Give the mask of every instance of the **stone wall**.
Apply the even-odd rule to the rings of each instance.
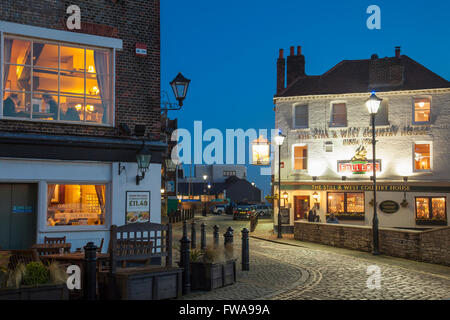
[[[386,228],[379,228],[379,243],[380,253],[391,256],[450,266],[450,227],[443,227],[425,231],[405,230]],[[295,222],[294,231],[294,238],[298,240],[323,244],[337,247],[370,252],[372,251],[372,228],[369,226],[359,226],[340,224],[311,223],[310,222]]]

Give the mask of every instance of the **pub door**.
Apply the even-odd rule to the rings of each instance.
[[[310,204],[310,197],[308,196],[294,196],[294,221],[305,219],[309,210]]]
[[[36,240],[37,204],[37,184],[0,184],[0,249],[29,249]]]

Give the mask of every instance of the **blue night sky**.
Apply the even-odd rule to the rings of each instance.
[[[276,61],[279,49],[283,47],[286,57],[290,46],[301,46],[306,60],[306,74],[311,75],[322,74],[344,59],[367,59],[375,52],[381,57],[394,56],[394,46],[401,46],[402,53],[417,61],[446,79],[450,80],[450,43],[449,39],[450,23],[448,17],[450,10],[450,1],[438,0],[369,0],[325,0],[312,1],[292,0],[249,0],[207,1],[161,0],[161,88],[170,94],[170,98],[174,101],[169,83],[180,71],[192,82],[182,110],[168,113],[171,118],[179,117],[179,127],[192,131],[194,121],[203,120],[203,130],[210,128],[226,129],[273,128],[274,124],[273,97],[276,86]],[[378,5],[381,10],[381,30],[369,30],[366,26],[368,5]],[[248,179],[264,190],[264,194],[270,193],[270,177],[259,175],[259,168],[248,166]]]

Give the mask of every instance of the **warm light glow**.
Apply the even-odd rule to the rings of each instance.
[[[92,105],[87,105],[86,109],[88,110],[86,111],[93,112],[94,110],[94,106]]]
[[[316,202],[318,200],[319,196],[317,192],[314,192],[312,196]]]
[[[161,190],[161,194],[165,193],[165,189],[162,188]]]
[[[269,165],[270,163],[270,144],[268,140],[261,136],[253,141],[252,142],[252,164],[255,165]]]
[[[95,73],[95,69],[94,66],[90,65],[88,67],[88,72],[91,73]]]
[[[93,86],[90,90],[91,91],[89,91],[91,95],[97,95],[99,94],[99,90],[97,86]]]
[[[75,107],[76,110],[79,111],[82,109],[82,105],[81,104],[77,104]]]

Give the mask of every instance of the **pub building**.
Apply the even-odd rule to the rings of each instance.
[[[42,243],[45,237],[65,237],[72,245],[72,250],[83,247],[89,240],[99,245],[102,239],[108,244],[110,226],[143,221],[160,222],[161,155],[167,145],[159,141],[160,125],[160,34],[159,0],[117,1],[53,1],[43,8],[41,0],[27,0],[25,8],[23,1],[0,1],[0,92],[2,99],[0,108],[0,249],[28,249],[33,243]],[[66,23],[70,15],[66,13],[68,5],[77,5],[81,11],[81,29],[69,30]]]
[[[400,52],[400,48],[396,47],[394,57],[379,58],[375,53],[370,59],[354,60],[344,60],[320,76],[305,75],[305,59],[300,47],[291,47],[290,54],[285,60],[282,48],[277,63],[277,92],[274,98],[275,109],[275,128],[279,128],[286,137],[281,147],[281,197],[282,231],[292,232],[295,221],[306,219],[308,211],[314,208],[324,223],[332,212],[337,217],[340,223],[371,226],[373,217],[372,144],[372,132],[371,121],[365,103],[374,90],[382,102],[375,119],[376,131],[376,147],[377,209],[380,227],[401,228],[427,228],[435,226],[448,226],[448,199],[450,195],[450,170],[448,164],[450,132],[448,125],[450,113],[450,82]],[[278,148],[276,148],[273,181],[274,194],[278,194]],[[275,216],[275,226],[279,222]]]

